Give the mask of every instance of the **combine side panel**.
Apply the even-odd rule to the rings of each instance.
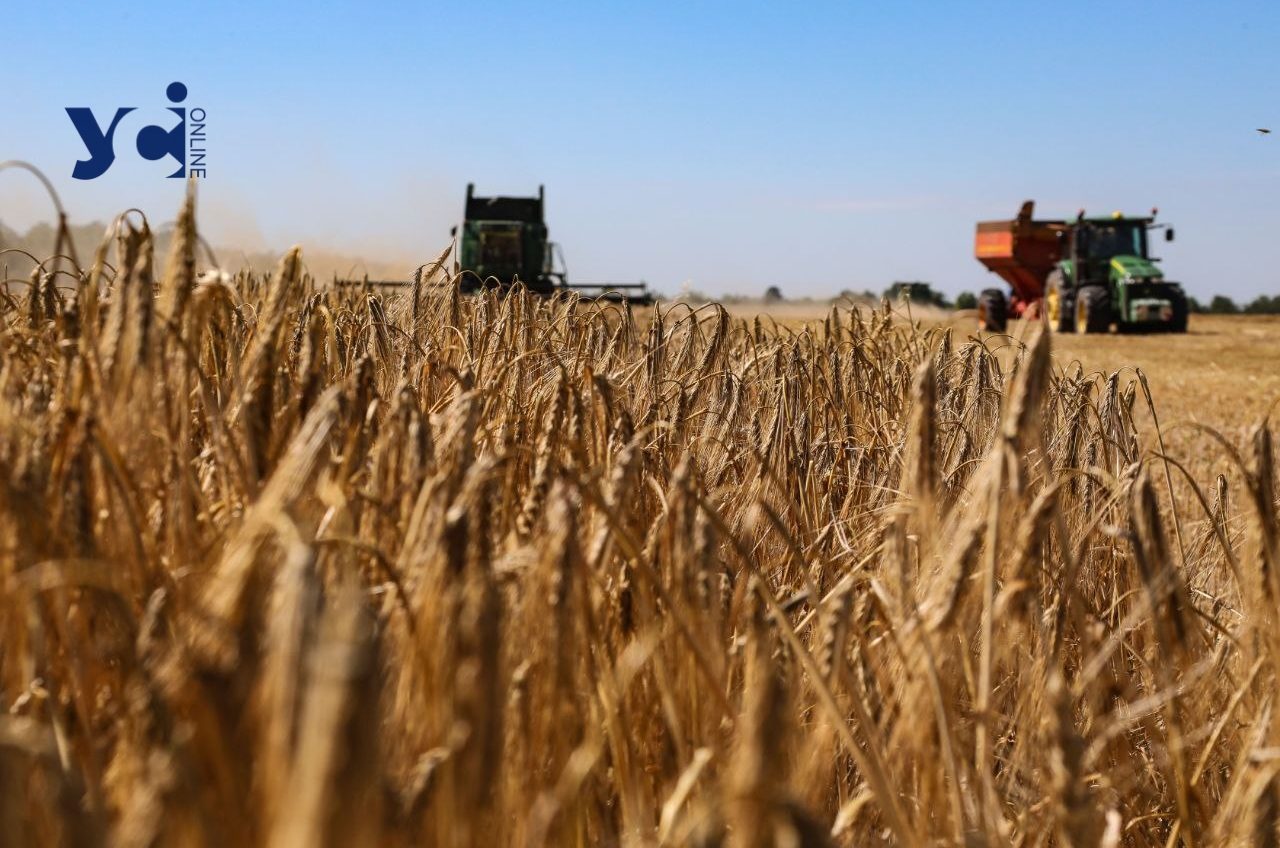
[[[980,222],[977,226],[975,242],[975,256],[983,265],[1006,281],[1013,290],[1013,311],[1018,315],[1029,305],[1039,301],[1044,293],[1046,279],[1062,256],[1062,246],[1057,235],[1064,223],[1060,221],[1037,221],[1032,219],[1033,204],[1029,201],[1023,205],[1018,217],[1011,220]]]

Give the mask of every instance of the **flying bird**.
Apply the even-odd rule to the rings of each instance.
[[[1257,128],[1257,132],[1261,134],[1271,134],[1271,130],[1268,128]]]

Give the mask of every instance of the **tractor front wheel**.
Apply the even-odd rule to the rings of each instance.
[[[1006,331],[1008,319],[1008,303],[1003,292],[998,289],[986,289],[979,295],[978,303],[979,330],[983,332],[1002,333]]]
[[[1111,297],[1109,292],[1104,286],[1084,286],[1077,291],[1075,314],[1075,330],[1080,333],[1104,333],[1109,331],[1112,321]]]
[[[1188,324],[1189,304],[1185,295],[1179,291],[1175,291],[1172,296],[1172,317],[1169,327],[1169,332],[1182,333],[1187,332]]]

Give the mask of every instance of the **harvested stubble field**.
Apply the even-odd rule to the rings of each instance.
[[[0,429],[3,634],[0,640],[0,837],[6,845],[1072,845],[1269,844],[1277,834],[1280,727],[1273,698],[1280,651],[1280,559],[1272,434],[1180,437],[1190,454],[1166,454],[1140,378],[1072,368],[1046,335],[984,341],[867,310],[839,310],[802,329],[676,306],[641,316],[580,300],[490,294],[463,299],[448,285],[397,292],[328,289],[303,275],[296,251],[273,274],[195,282],[193,212],[188,204],[163,279],[155,283],[148,233],[125,225],[68,292],[38,278],[0,312]]]

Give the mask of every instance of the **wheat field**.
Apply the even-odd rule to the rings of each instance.
[[[1171,445],[1142,371],[1089,371],[1052,356],[1057,339],[1030,329],[1021,339],[968,337],[962,329],[905,322],[888,310],[840,309],[799,327],[731,316],[716,305],[636,310],[569,297],[541,300],[517,291],[462,297],[448,282],[443,254],[408,290],[331,287],[308,276],[296,250],[270,276],[197,274],[194,203],[185,205],[168,261],[156,260],[145,224],[123,217],[85,268],[34,276],[0,303],[0,604],[0,839],[6,845],[524,846],[1201,845],[1276,844],[1280,726],[1274,696],[1280,649],[1280,545],[1273,436],[1262,419],[1241,439],[1199,428]]]

